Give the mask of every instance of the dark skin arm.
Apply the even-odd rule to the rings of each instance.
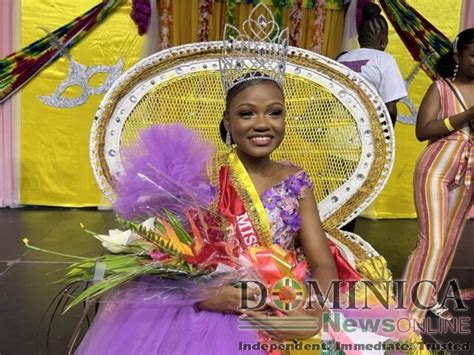
[[[328,242],[320,219],[314,194],[311,190],[306,190],[303,197],[300,201],[299,211],[302,222],[298,237],[309,267],[311,271],[312,278],[317,281],[324,295],[330,288],[332,281],[338,279],[337,271],[333,255],[330,250]]]
[[[385,104],[389,113],[392,124],[394,127],[397,120],[397,116],[398,112],[397,113],[397,108],[396,103],[397,105],[398,100],[394,101],[392,101]]]
[[[210,311],[223,313],[227,313],[242,314],[242,311],[238,309],[241,305],[242,297],[240,289],[232,286],[233,285],[228,285],[220,288],[215,296],[211,298],[202,301],[197,304],[200,309]],[[255,295],[259,296],[260,292],[257,287],[248,291],[249,300]],[[248,301],[249,304],[252,301]]]
[[[429,88],[421,103],[417,118],[416,127],[416,136],[419,141],[422,141],[436,139],[451,133],[450,132],[442,120],[437,119],[440,109],[440,96],[435,83],[433,83]],[[474,106],[471,106],[469,109],[463,112],[449,117],[450,122],[455,130],[461,129],[464,125],[474,119]]]

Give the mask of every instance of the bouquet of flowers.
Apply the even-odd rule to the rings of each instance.
[[[65,311],[86,300],[94,299],[113,289],[146,275],[156,276],[162,279],[184,280],[205,280],[207,295],[210,289],[237,281],[245,275],[269,284],[273,280],[289,274],[294,269],[302,280],[306,271],[305,263],[297,262],[296,258],[275,246],[268,249],[262,247],[244,251],[241,247],[227,240],[227,230],[221,216],[208,208],[217,190],[211,185],[205,169],[213,153],[212,145],[202,142],[195,132],[180,125],[155,126],[142,131],[140,138],[124,152],[125,171],[115,185],[117,197],[113,207],[118,214],[117,221],[122,228],[110,230],[108,235],[99,234],[88,230],[82,226],[85,231],[100,241],[108,253],[97,257],[89,258],[71,256],[80,260],[71,265],[61,282],[71,283],[84,282],[91,284],[68,303]],[[32,249],[45,251],[29,244],[25,238],[25,245]],[[179,284],[174,283],[174,288],[180,288]]]

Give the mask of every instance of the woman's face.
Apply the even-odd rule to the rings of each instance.
[[[225,115],[224,124],[226,129],[230,134],[239,151],[251,157],[260,158],[269,156],[281,143],[283,139],[285,130],[285,110],[283,93],[276,83],[269,81],[250,86],[237,93],[230,103]]]
[[[457,55],[457,58],[455,57],[456,62],[459,64],[459,71],[469,78],[474,78],[474,43],[468,45],[466,49],[459,55]]]

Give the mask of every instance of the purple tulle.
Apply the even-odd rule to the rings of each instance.
[[[123,155],[125,171],[118,180],[115,188],[117,196],[114,206],[115,211],[124,218],[131,220],[141,220],[162,214],[165,209],[171,211],[184,221],[183,212],[186,208],[195,207],[206,207],[211,202],[215,192],[209,181],[206,171],[206,165],[213,153],[215,148],[211,143],[204,143],[194,131],[179,124],[169,125],[153,126],[142,131],[138,140],[131,146],[124,150]]]
[[[245,276],[250,278],[250,274],[243,268],[239,270],[224,266],[219,266],[225,269],[225,271],[215,271],[211,273],[203,275],[189,277],[182,275],[180,279],[174,279],[148,275],[143,276],[138,279],[129,282],[111,291],[111,295],[103,297],[96,302],[104,303],[128,303],[148,305],[166,306],[191,305],[197,302],[216,296],[221,288],[227,285],[233,284],[237,282]]]
[[[240,353],[239,348],[246,344],[258,344],[258,338],[256,332],[251,330],[239,330],[239,316],[235,314],[225,314],[200,310],[191,296],[186,304],[181,296],[176,302],[172,297],[162,301],[161,305],[156,299],[148,303],[149,291],[144,287],[135,289],[133,293],[123,292],[115,294],[112,299],[101,305],[97,314],[89,330],[76,351],[76,355],[89,355],[93,354],[108,355],[126,354],[143,355],[174,354],[208,354],[231,355]],[[157,278],[148,278],[152,288],[159,287],[159,283],[166,282]],[[247,350],[244,354],[265,354],[265,351],[252,351]],[[139,294],[142,289],[144,294]]]

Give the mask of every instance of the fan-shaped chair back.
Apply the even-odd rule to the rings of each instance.
[[[312,52],[290,46],[284,89],[287,104],[286,135],[283,144],[273,155],[273,159],[290,161],[304,168],[311,176],[315,185],[315,193],[323,224],[328,231],[335,230],[361,212],[378,194],[386,182],[393,163],[394,146],[392,129],[385,106],[374,89],[357,74],[336,62]],[[175,47],[155,54],[142,60],[130,69],[117,81],[104,98],[95,118],[91,136],[90,149],[92,165],[98,184],[108,199],[114,200],[114,181],[123,169],[121,154],[122,148],[134,140],[141,129],[151,125],[180,122],[199,131],[223,151],[227,148],[221,141],[218,128],[224,109],[224,93],[221,85],[218,60],[222,49],[222,42],[209,42]],[[370,254],[373,250],[353,235],[345,237],[352,240]],[[351,245],[352,253],[359,254]]]

